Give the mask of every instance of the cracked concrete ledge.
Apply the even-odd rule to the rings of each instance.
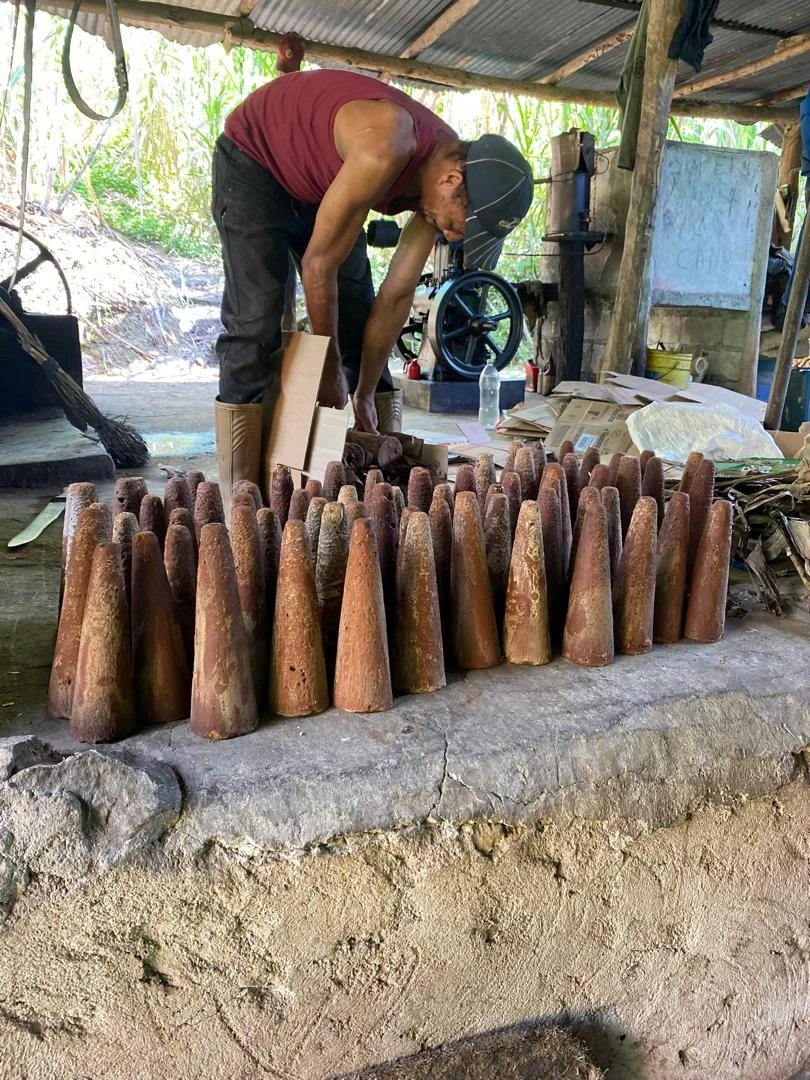
[[[638,830],[667,826],[706,801],[731,800],[770,793],[803,772],[802,750],[810,741],[810,623],[805,616],[780,621],[752,614],[741,623],[731,622],[726,640],[715,646],[677,645],[640,657],[623,657],[606,670],[580,669],[559,660],[542,669],[503,667],[462,676],[438,694],[400,698],[389,713],[358,717],[333,710],[313,718],[268,722],[252,735],[215,745],[197,739],[184,724],[151,729],[119,745],[138,759],[168,764],[180,777],[184,809],[167,842],[171,851],[194,854],[213,842],[241,851],[310,847],[339,836],[412,826],[433,819],[462,822],[484,817],[507,823],[529,823],[547,819],[563,824],[575,817],[634,821]],[[79,751],[65,728],[41,718],[26,729],[63,753]]]

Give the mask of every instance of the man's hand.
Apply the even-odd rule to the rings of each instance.
[[[337,408],[342,410],[346,406],[348,399],[348,386],[339,352],[332,341],[329,347],[320,382],[318,394],[318,403],[322,406]]]
[[[362,395],[357,391],[353,397],[353,405],[355,417],[355,427],[362,431],[378,434],[376,409],[374,395]]]

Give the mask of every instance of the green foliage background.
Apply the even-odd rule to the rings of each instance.
[[[62,81],[60,57],[66,22],[39,12],[36,22],[35,61],[29,199],[51,209],[62,209],[69,200],[80,199],[98,216],[99,222],[133,239],[155,242],[167,250],[184,256],[218,258],[218,247],[209,214],[211,150],[227,115],[247,94],[275,74],[274,55],[218,45],[197,49],[172,43],[153,32],[124,27],[131,91],[123,112],[110,123],[95,123],[82,116],[69,101]],[[617,111],[540,102],[530,98],[498,97],[486,91],[466,92],[418,88],[408,90],[454,126],[465,139],[495,130],[512,139],[529,159],[538,177],[548,174],[550,136],[575,126],[593,132],[599,149],[618,144]],[[14,8],[3,4],[0,19],[0,91],[8,87],[0,124],[0,190],[9,202],[19,190],[22,135],[22,26],[12,62],[11,51]],[[72,66],[82,93],[100,112],[114,97],[113,57],[100,39],[76,30]],[[545,223],[547,188],[541,186],[529,217],[511,237],[501,264],[504,274],[513,279],[538,276],[537,258]],[[768,149],[755,130],[725,120],[672,120],[670,137],[722,146]],[[382,273],[388,257],[383,251],[372,253],[375,275]]]

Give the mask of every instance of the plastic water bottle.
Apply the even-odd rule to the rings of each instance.
[[[479,378],[479,407],[478,422],[487,430],[494,430],[500,419],[500,393],[501,377],[499,372],[492,362],[488,361]]]

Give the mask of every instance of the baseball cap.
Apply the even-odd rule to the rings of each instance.
[[[533,177],[529,164],[516,147],[504,137],[496,134],[485,134],[470,144],[465,167],[465,184],[469,200],[469,205],[464,237],[464,269],[492,270],[496,265],[506,237],[525,216],[532,202],[534,191]]]

